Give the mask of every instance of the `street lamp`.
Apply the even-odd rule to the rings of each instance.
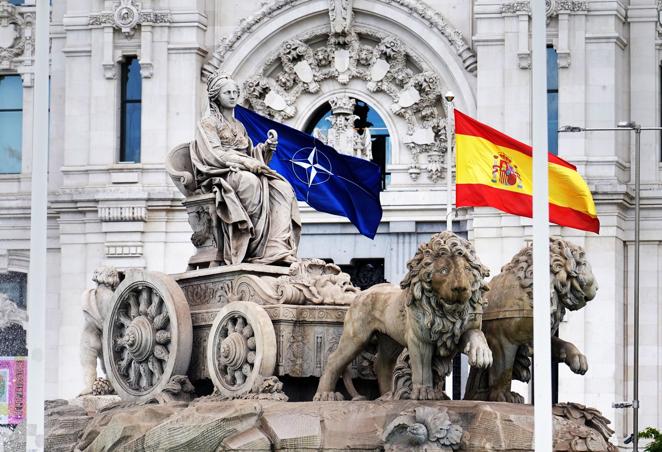
[[[621,402],[612,404],[614,408],[633,408],[633,451],[638,452],[638,421],[639,399],[639,273],[640,259],[639,255],[640,249],[640,137],[642,130],[662,130],[662,127],[641,127],[641,125],[632,121],[619,121],[617,127],[593,128],[589,128],[567,125],[558,129],[558,133],[565,132],[573,133],[580,132],[605,131],[635,131],[635,154],[634,158],[635,168],[635,234],[634,277],[634,348],[633,365],[634,369],[633,374],[633,398],[632,402]]]

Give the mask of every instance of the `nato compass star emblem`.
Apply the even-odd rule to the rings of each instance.
[[[307,185],[309,194],[311,186],[323,184],[328,181],[333,175],[331,163],[326,155],[316,147],[310,148],[304,148],[300,149],[294,154],[290,160],[293,172],[299,181]]]

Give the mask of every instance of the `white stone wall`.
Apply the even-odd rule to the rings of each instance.
[[[51,112],[48,309],[49,326],[48,397],[71,397],[80,390],[81,376],[76,357],[82,321],[79,298],[98,264],[145,268],[173,273],[183,271],[191,251],[189,228],[176,191],[163,170],[164,155],[174,146],[192,139],[195,124],[204,107],[203,66],[213,59],[216,43],[254,22],[225,56],[223,67],[242,81],[258,72],[284,41],[328,25],[328,0],[287,1],[264,17],[256,1],[142,0],[142,9],[167,14],[165,23],[140,25],[129,38],[102,18],[114,10],[113,0],[54,0],[52,17]],[[614,421],[618,437],[630,433],[631,413],[612,409],[612,402],[632,399],[633,173],[633,137],[623,131],[560,135],[560,154],[575,164],[591,185],[602,225],[600,236],[555,227],[551,230],[585,246],[601,287],[597,298],[583,311],[571,313],[561,327],[561,336],[575,343],[588,356],[590,369],[585,377],[575,376],[561,365],[559,398],[594,405]],[[500,0],[398,1],[353,0],[356,24],[399,37],[412,54],[439,74],[444,89],[453,89],[460,109],[522,141],[531,142],[529,14]],[[610,127],[627,118],[645,125],[660,124],[660,66],[662,47],[655,1],[608,2],[589,0],[572,2],[574,10],[557,11],[548,24],[548,41],[559,53],[559,125]],[[287,122],[300,128],[321,101],[342,90],[368,100],[384,116],[393,137],[392,184],[382,195],[385,218],[375,242],[358,235],[347,221],[301,207],[305,226],[300,255],[332,258],[341,264],[355,257],[385,257],[386,279],[397,283],[417,243],[431,234],[425,227],[443,225],[447,192],[444,183],[433,183],[424,173],[415,182],[410,176],[411,155],[404,145],[406,121],[391,113],[388,95],[368,92],[365,82],[354,80],[344,86],[331,79],[322,83],[320,93],[296,98],[297,115]],[[661,195],[660,134],[643,131],[642,137],[641,378],[641,426],[660,425],[662,414],[660,308],[662,294],[659,221]],[[21,72],[27,82],[24,92],[23,167],[20,175],[0,176],[0,271],[28,269],[32,91],[28,65],[0,72]],[[484,263],[496,274],[531,235],[530,221],[482,208],[463,210],[456,227],[466,228]],[[141,164],[118,164],[119,97],[118,62],[126,55],[138,55],[144,68]],[[478,61],[478,71],[467,70],[462,58],[440,31],[425,21],[436,11],[444,16],[449,25],[462,33]],[[90,25],[90,18],[98,17],[101,25]]]

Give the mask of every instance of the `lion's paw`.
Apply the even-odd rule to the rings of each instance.
[[[340,393],[336,392],[319,392],[314,395],[313,401],[342,401],[344,400],[344,396]]]
[[[577,374],[584,375],[588,369],[587,357],[579,351],[572,343],[567,343],[559,350],[559,360],[567,364],[571,371]]]
[[[419,385],[413,384],[410,397],[413,400],[435,400],[439,398],[434,388],[429,386]]]
[[[507,390],[497,390],[495,391],[491,391],[489,395],[489,401],[504,402],[519,404],[524,404],[524,399],[521,395],[516,392],[511,391]]]

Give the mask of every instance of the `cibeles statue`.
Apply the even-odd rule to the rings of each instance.
[[[209,76],[207,86],[209,108],[198,124],[195,141],[174,149],[168,156],[166,166],[175,183],[187,198],[184,203],[187,207],[190,223],[194,230],[192,240],[198,249],[199,258],[193,257],[189,264],[201,263],[211,267],[224,264],[238,264],[244,262],[268,264],[292,263],[296,261],[301,224],[297,201],[292,187],[285,179],[270,168],[268,164],[278,144],[276,131],[270,131],[264,143],[254,145],[241,122],[235,119],[233,113],[240,97],[239,85],[225,73],[217,72]]]

